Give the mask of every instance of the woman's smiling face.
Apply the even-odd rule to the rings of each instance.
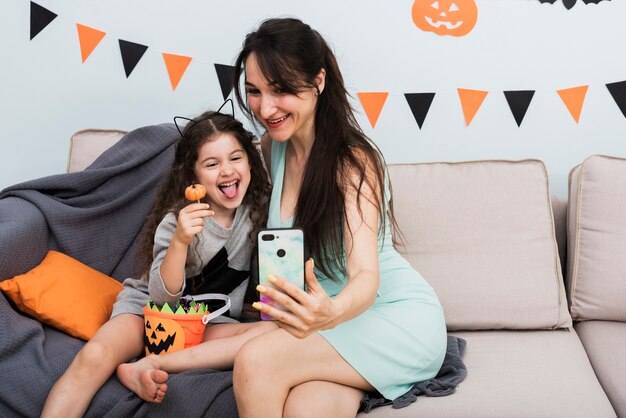
[[[247,155],[243,147],[231,133],[220,133],[203,143],[198,150],[198,157],[194,170],[198,182],[206,188],[207,192],[206,197],[213,211],[217,214],[231,214],[236,208],[240,206],[249,186],[251,177],[251,170]]]
[[[246,76],[245,85],[247,101],[250,108],[255,116],[266,128],[271,138],[280,142],[292,139],[303,140],[312,139],[314,135],[315,113],[318,95],[318,90],[314,87],[304,87],[296,94],[283,92],[266,78],[259,66],[254,52],[245,60],[245,72]],[[323,91],[325,72],[323,69],[315,80],[320,92]]]

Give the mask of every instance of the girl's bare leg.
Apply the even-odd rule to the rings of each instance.
[[[326,413],[336,417],[339,412],[345,416],[355,416],[358,408],[357,397],[359,401],[364,391],[374,390],[372,386],[347,363],[323,337],[316,333],[300,340],[280,329],[255,338],[242,347],[236,358],[233,377],[235,396],[240,417],[244,418],[261,416],[271,418],[279,418],[285,414],[291,416],[309,415],[322,416]],[[351,406],[334,411],[330,408],[344,402]],[[317,400],[314,410],[307,410],[312,399]],[[300,403],[305,396],[309,396],[309,402]],[[289,402],[291,396],[295,397]]]
[[[113,318],[103,325],[78,353],[66,371],[54,385],[48,395],[42,414],[43,418],[56,417],[82,417],[96,393],[113,373],[118,365],[139,356],[143,349],[144,322],[142,317],[131,314],[122,314]]]
[[[117,370],[117,376],[124,385],[146,401],[152,401],[158,388],[165,381],[154,381],[155,371],[175,373],[196,369],[206,368],[227,370],[232,368],[236,354],[245,343],[254,337],[279,328],[273,321],[260,321],[252,323],[230,324],[218,324],[207,327],[201,344],[182,350],[165,354],[148,356],[134,363],[128,363],[120,365]]]

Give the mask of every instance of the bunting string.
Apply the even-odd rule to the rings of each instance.
[[[357,96],[372,128],[376,127],[378,120],[390,94],[388,91],[358,91]],[[456,88],[466,126],[469,127],[490,91],[465,88]],[[534,96],[536,90],[512,90],[503,92],[516,124],[520,128]],[[411,92],[403,94],[419,128],[422,129],[437,92]],[[573,119],[578,125],[589,85],[581,85],[556,91]],[[105,31],[76,23],[77,32],[82,62],[86,61],[107,34]],[[149,47],[129,40],[118,39],[122,62],[127,79],[131,75]],[[168,52],[161,52],[168,73],[172,90],[176,90],[188,67],[195,58]],[[37,3],[30,1],[30,37],[31,41],[59,16]],[[233,88],[235,68],[227,64],[214,63],[215,69],[224,101],[231,93]],[[625,118],[626,116],[626,80],[604,84]],[[582,0],[586,3],[596,3],[596,0]],[[576,1],[563,1],[572,6]],[[555,1],[545,0],[551,3]]]
[[[82,64],[86,61],[107,34],[107,32],[78,23],[76,23],[77,33],[80,49]],[[126,77],[129,78],[149,47],[129,40],[118,39],[121,57]],[[193,58],[192,57],[166,52],[161,53],[169,77],[172,90],[175,91]],[[36,3],[30,1],[30,37],[31,41],[59,16],[57,14]],[[234,76],[234,67],[218,63],[214,64],[224,101],[232,92]]]

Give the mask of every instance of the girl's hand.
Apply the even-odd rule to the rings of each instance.
[[[203,203],[193,203],[180,210],[178,217],[178,221],[175,233],[174,238],[186,245],[190,245],[195,235],[201,233],[204,225],[204,217],[214,216],[214,211],[209,210],[209,204]]]
[[[266,287],[261,285],[257,286],[257,290],[272,301],[285,307],[289,311],[284,311],[265,303],[255,302],[252,306],[262,312],[271,316],[277,320],[282,328],[298,338],[303,338],[319,330],[334,328],[337,319],[340,315],[339,308],[333,299],[328,296],[317,280],[313,272],[314,264],[312,258],[305,263],[305,279],[307,287],[306,292],[281,277],[269,276],[268,278],[276,289]]]

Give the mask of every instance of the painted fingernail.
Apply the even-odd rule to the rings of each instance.
[[[261,293],[265,292],[266,290],[266,288],[265,287],[261,285],[257,285],[256,290]]]
[[[255,303],[252,303],[252,307],[258,310],[262,309],[261,308],[261,304],[257,302],[253,302]]]
[[[268,280],[272,283],[275,283],[277,280],[278,279],[274,276],[270,274],[270,275],[267,276]]]

